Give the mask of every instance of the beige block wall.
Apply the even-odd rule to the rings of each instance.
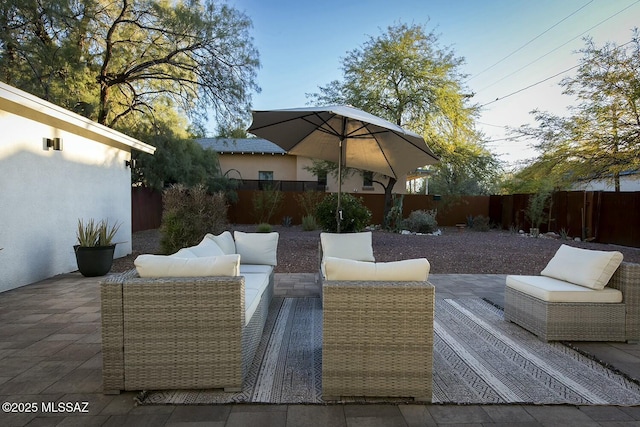
[[[274,171],[274,180],[307,181],[316,181],[317,177],[304,168],[311,167],[313,159],[288,155],[256,154],[228,154],[222,153],[218,155],[221,172],[231,178],[239,178],[238,172],[243,179],[258,180],[258,171]],[[384,193],[384,189],[378,184],[374,184],[372,188],[364,188],[362,175],[356,172],[344,180],[342,188],[344,192],[355,193],[378,194]],[[330,174],[327,179],[327,192],[338,192],[338,180]],[[406,194],[406,176],[394,185],[394,193],[401,194]],[[387,178],[382,176],[375,176],[386,183]]]
[[[297,180],[297,173],[296,158],[292,156],[277,154],[235,154],[218,154],[219,164],[220,162],[221,173],[226,174],[230,178],[238,178],[236,171],[240,173],[242,179],[253,180],[259,179],[259,171],[273,171],[274,175],[274,180]]]

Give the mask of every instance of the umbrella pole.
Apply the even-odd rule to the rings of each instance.
[[[343,139],[341,138],[339,142],[339,147],[340,153],[339,151],[338,174],[338,195],[336,215],[337,227],[337,233],[341,233],[341,221],[342,217],[341,202],[341,187],[342,181],[341,183],[342,176],[343,146]]]

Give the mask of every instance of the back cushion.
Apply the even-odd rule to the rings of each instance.
[[[604,251],[590,250],[572,247],[563,244],[542,271],[541,275],[558,279],[582,286],[598,290],[603,289],[607,284],[612,276],[623,260],[623,254],[617,251]]]
[[[236,231],[234,233],[236,251],[241,257],[241,262],[244,264],[270,265],[277,266],[277,248],[279,236],[278,232],[266,233],[248,233]]]
[[[209,238],[210,234],[207,234],[203,239],[198,245],[187,248],[189,251],[197,257],[208,257],[213,256],[226,255],[225,254],[218,244],[213,240]]]
[[[362,232],[358,233],[320,233],[323,257],[330,257],[372,262],[375,261],[373,253],[372,236],[372,232]]]
[[[236,249],[235,244],[233,237],[229,231],[225,231],[218,235],[207,234],[204,238],[208,238],[214,241],[220,248],[224,253],[228,255],[236,253]]]
[[[342,258],[327,257],[324,261],[324,267],[327,280],[380,281],[427,281],[430,269],[430,265],[427,259],[423,258],[381,263],[351,260]]]
[[[240,256],[236,254],[210,257],[186,258],[180,258],[173,256],[151,255],[144,254],[137,257],[134,262],[138,273],[140,277],[195,277],[218,276],[238,276],[239,272]]]

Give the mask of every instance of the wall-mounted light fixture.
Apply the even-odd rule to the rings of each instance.
[[[132,169],[136,168],[137,162],[137,160],[136,159],[132,159],[130,160],[125,160],[125,166],[130,168]]]
[[[51,148],[56,151],[62,151],[63,147],[63,142],[62,138],[43,138],[43,149],[48,151],[50,147]]]

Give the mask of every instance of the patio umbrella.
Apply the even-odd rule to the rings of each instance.
[[[338,163],[338,208],[336,213],[337,229],[339,233],[342,212],[340,207],[342,168],[347,166],[358,169],[379,173],[397,179],[404,174],[421,166],[437,163],[438,159],[429,148],[421,136],[381,118],[350,106],[325,106],[314,107],[260,111],[252,111],[253,123],[247,131],[277,144],[290,154],[300,156],[331,161]]]

